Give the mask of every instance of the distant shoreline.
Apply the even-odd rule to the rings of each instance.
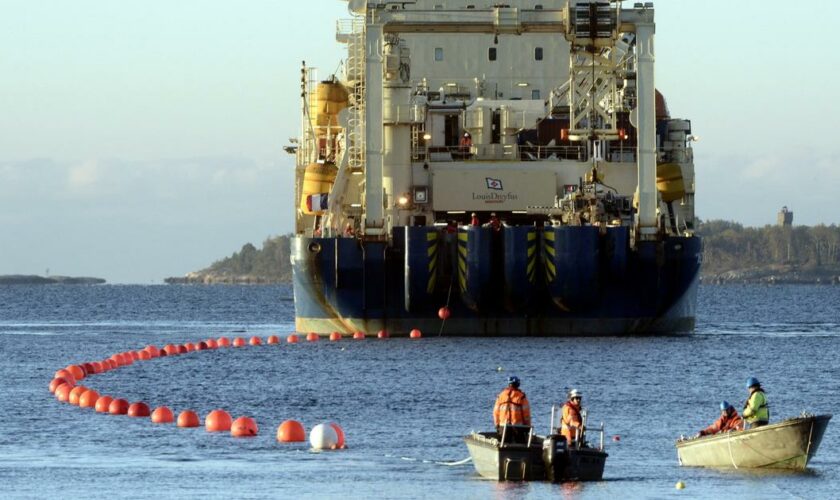
[[[53,276],[46,277],[35,275],[0,275],[0,285],[92,285],[105,284],[106,280],[101,278],[89,277]]]

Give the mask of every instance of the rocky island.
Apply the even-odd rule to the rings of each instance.
[[[51,285],[55,284],[64,285],[93,285],[106,283],[106,280],[99,278],[87,277],[52,276],[46,277],[35,275],[0,275],[0,285]]]

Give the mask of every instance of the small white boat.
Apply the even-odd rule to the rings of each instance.
[[[740,469],[747,468],[762,468],[804,470],[810,460],[816,453],[830,419],[832,415],[804,415],[786,420],[777,423],[742,431],[734,431],[696,438],[678,440],[676,446],[680,465],[685,466]]]

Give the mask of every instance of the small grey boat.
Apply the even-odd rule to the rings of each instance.
[[[816,453],[830,419],[833,415],[804,415],[786,420],[777,423],[742,431],[734,431],[697,438],[679,440],[676,444],[679,461],[682,466],[722,468],[766,468],[804,470],[810,460]]]
[[[474,432],[464,438],[476,470],[480,475],[488,479],[522,481],[546,480],[554,482],[565,481],[590,481],[602,479],[605,464],[608,454],[601,448],[579,447],[568,447],[564,438],[558,435],[541,436],[531,435],[526,443],[505,442],[497,432]]]

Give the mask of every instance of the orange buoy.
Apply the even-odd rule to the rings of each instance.
[[[153,411],[151,415],[151,419],[152,423],[160,424],[165,423],[171,423],[174,421],[174,417],[173,413],[167,406],[162,406],[157,408]]]
[[[232,343],[233,347],[242,347],[246,345],[247,343],[244,338],[240,337],[235,337]]]
[[[106,371],[110,371],[117,368],[118,366],[116,362],[112,359],[109,358],[102,361],[103,365],[108,367],[104,370]]]
[[[187,352],[192,352],[197,350],[197,348],[195,344],[188,342],[183,345],[186,349]]]
[[[230,341],[227,337],[220,337],[217,342],[218,346],[218,347],[222,348],[226,347],[230,347],[231,344]]]
[[[100,398],[98,392],[92,389],[87,389],[79,398],[79,407],[84,408],[95,408],[97,400]]]
[[[71,372],[65,369],[61,369],[56,371],[53,378],[63,378],[70,383],[75,385],[77,381]]]
[[[92,363],[88,362],[81,364],[86,376],[89,376],[95,374],[95,369]]]
[[[336,444],[336,448],[341,449],[345,448],[345,435],[342,428],[338,424],[334,422],[329,422],[329,425],[335,430],[338,440]]]
[[[440,319],[445,321],[449,318],[451,313],[449,308],[445,306],[439,309],[438,314],[438,315]]]
[[[422,334],[420,330],[418,329],[412,329],[410,332],[410,338],[414,339],[418,339],[422,337]]]
[[[103,372],[104,368],[101,362],[97,361],[91,362],[91,363],[94,369],[94,374],[99,374]]]
[[[287,336],[287,343],[292,344],[298,343],[299,342],[299,338],[298,335],[294,334],[291,334]]]
[[[180,356],[180,354],[185,354],[189,352],[191,352],[190,351],[186,345],[178,345],[177,348],[177,352]]]
[[[129,351],[128,353],[133,363],[133,361],[137,361],[140,359],[139,352],[137,351]]]
[[[123,415],[127,414],[129,408],[129,404],[127,400],[119,398],[121,399],[114,399],[110,402],[108,412],[113,415]]]
[[[258,346],[262,344],[262,341],[260,337],[256,336],[252,336],[249,340],[249,344],[252,346]]]
[[[146,403],[142,402],[134,402],[128,407],[127,414],[130,417],[150,417],[150,408]]]
[[[178,353],[178,349],[175,345],[171,344],[167,344],[164,348],[164,353],[165,351],[167,355],[177,355]]]
[[[384,330],[380,330],[377,334],[377,338],[380,339],[385,339],[389,338],[390,335],[389,335],[388,331],[383,329]]]
[[[139,360],[143,360],[145,361],[153,359],[151,355],[148,351],[142,350],[138,352]]]
[[[177,427],[189,428],[196,427],[200,426],[200,422],[199,417],[194,411],[190,410],[183,410],[179,415],[177,421]]]
[[[159,357],[164,357],[168,356],[167,352],[165,350],[161,349],[159,352]]]
[[[256,436],[258,432],[258,427],[254,419],[249,417],[241,416],[232,422],[230,430],[232,437],[249,437]]]
[[[199,351],[208,350],[209,348],[206,342],[202,341],[201,341],[196,344],[196,350]]]
[[[329,339],[331,341],[337,341],[341,339],[341,335],[339,332],[335,331],[330,334]]]
[[[207,432],[214,432],[231,431],[232,418],[228,412],[220,409],[217,409],[210,412],[205,418],[205,427]]]
[[[120,354],[114,354],[108,359],[111,359],[115,363],[117,367],[120,367],[125,366],[125,362],[123,356]]]
[[[209,349],[216,349],[218,348],[218,344],[216,340],[211,338],[212,339],[208,339],[205,341]]]
[[[72,388],[70,392],[68,397],[68,401],[70,404],[78,406],[79,404],[79,400],[81,396],[84,392],[88,390],[88,388],[82,385],[79,385]]]
[[[615,442],[619,442],[621,439],[620,435],[614,435],[612,439]]]
[[[125,352],[121,353],[125,362],[125,365],[131,365],[136,361],[134,357],[134,356],[138,355],[133,351],[129,351],[131,352]]]
[[[95,407],[95,411],[101,413],[108,413],[110,405],[113,400],[112,396],[102,395],[96,400]]]
[[[69,384],[65,383],[59,385],[56,389],[54,393],[57,400],[61,402],[68,402],[70,393],[74,387]]]
[[[72,383],[63,377],[59,377],[52,380],[49,385],[49,391],[54,394],[57,388],[62,384],[69,384],[72,388],[75,384],[75,382]]]
[[[155,358],[159,357],[160,353],[160,349],[153,345],[149,345],[144,348],[144,350],[145,350],[150,354],[152,358]]]
[[[82,367],[77,365],[70,365],[65,368],[72,374],[76,381],[80,381],[85,378],[85,373]]]
[[[317,341],[319,340],[319,336],[315,333],[313,332],[307,333],[306,340],[312,342]]]
[[[365,338],[365,333],[360,331],[358,331],[354,333],[352,338],[356,340],[364,340]]]
[[[272,335],[267,338],[267,344],[273,345],[275,344],[279,344],[280,342],[279,336],[275,335]]]
[[[277,431],[277,441],[282,442],[302,442],[306,441],[306,432],[303,425],[299,421],[293,420],[286,420],[279,425]]]

